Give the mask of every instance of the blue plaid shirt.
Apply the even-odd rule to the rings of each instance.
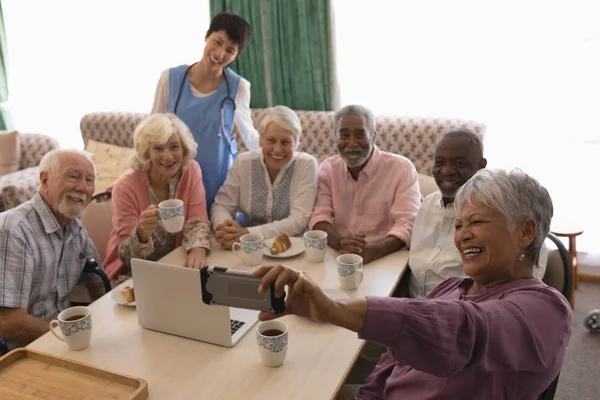
[[[0,307],[17,308],[26,308],[29,314],[46,321],[56,318],[59,312],[71,306],[68,299],[69,292],[79,281],[87,258],[98,258],[98,254],[79,219],[70,220],[63,231],[46,203],[38,193],[30,200],[13,209],[0,214]],[[9,343],[9,347],[15,347],[15,343]]]

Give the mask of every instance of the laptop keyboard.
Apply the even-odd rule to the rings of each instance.
[[[245,323],[244,321],[240,321],[231,319],[230,321],[231,329],[231,333],[232,335],[236,333]]]

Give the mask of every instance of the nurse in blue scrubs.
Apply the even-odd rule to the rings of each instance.
[[[252,123],[250,109],[250,83],[227,66],[244,50],[251,38],[251,28],[247,21],[235,14],[223,12],[213,18],[205,37],[205,46],[202,59],[191,65],[184,65],[164,70],[157,85],[152,112],[168,112],[176,114],[190,129],[198,145],[198,152],[196,158],[201,167],[206,194],[207,210],[210,210],[217,192],[223,183],[237,153],[237,144],[232,130],[235,123],[248,150],[259,149],[259,136]]]

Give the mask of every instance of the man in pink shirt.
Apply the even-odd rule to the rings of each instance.
[[[328,244],[341,253],[352,253],[362,255],[365,264],[409,245],[413,226],[421,201],[417,172],[412,162],[405,157],[395,154],[381,151],[374,143],[376,136],[376,122],[373,113],[365,107],[357,105],[351,105],[343,108],[334,114],[334,126],[339,155],[329,157],[320,164],[317,197],[309,225],[310,229],[322,230],[328,233]]]

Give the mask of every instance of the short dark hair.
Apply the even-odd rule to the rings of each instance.
[[[243,51],[250,41],[252,34],[251,28],[248,22],[239,15],[227,12],[221,12],[212,19],[206,35],[207,38],[211,33],[224,30],[227,34],[229,39],[239,45],[239,54]]]

